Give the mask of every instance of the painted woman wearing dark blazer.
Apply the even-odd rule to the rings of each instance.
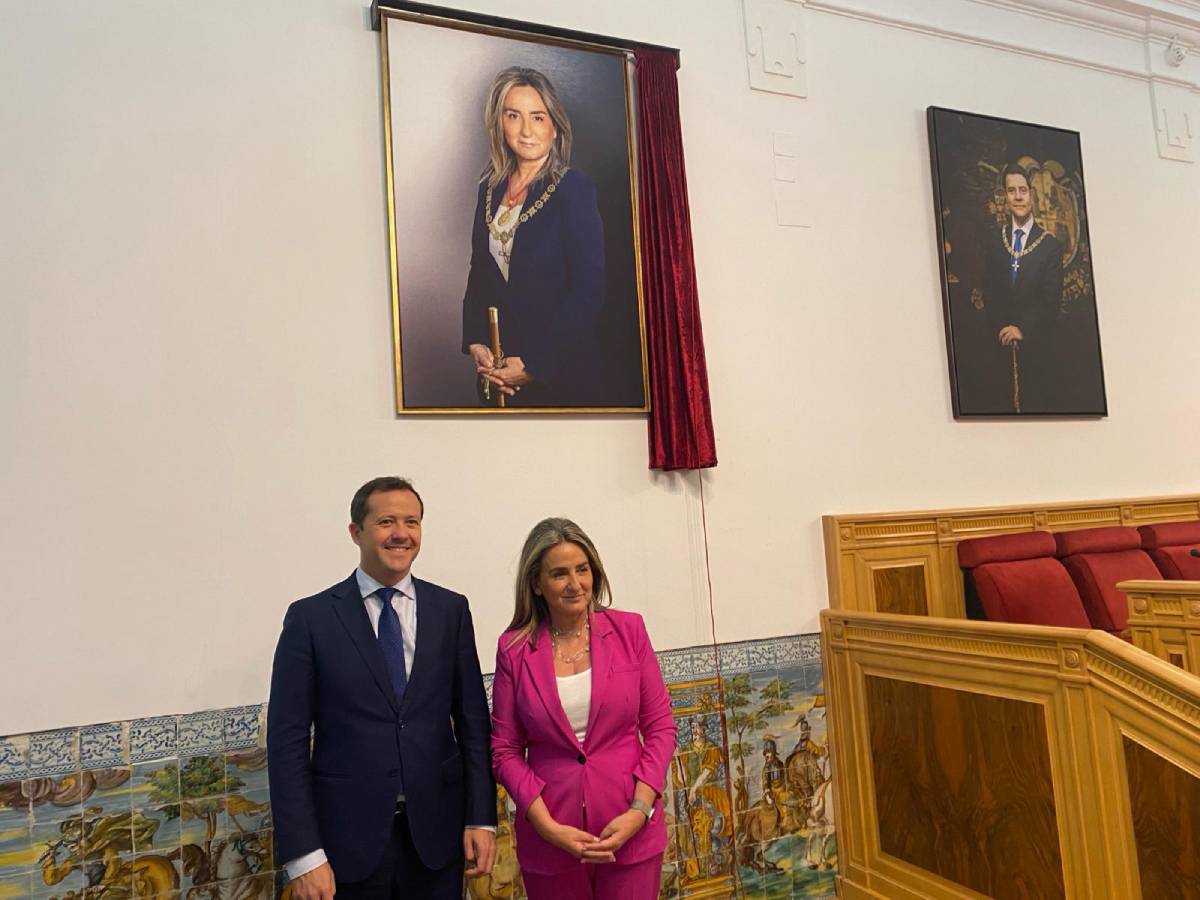
[[[525,541],[518,572],[514,619],[499,641],[493,688],[492,762],[494,773],[516,803],[517,856],[530,900],[581,900],[585,898],[657,899],[667,837],[660,799],[677,738],[668,694],[641,616],[611,609],[608,581],[595,547],[579,526],[567,519],[551,518],[538,523]]]
[[[573,133],[568,115],[549,80],[537,70],[513,66],[498,73],[489,91],[484,113],[489,139],[489,161],[481,178],[473,223],[471,264],[463,303],[462,352],[468,355],[479,376],[490,381],[489,390],[504,393],[510,406],[585,406],[600,387],[598,367],[590,360],[595,350],[594,332],[605,298],[604,236],[595,187],[588,177],[569,166]],[[503,359],[499,367],[491,351],[488,307],[497,307]]]

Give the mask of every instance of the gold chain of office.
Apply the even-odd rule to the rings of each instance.
[[[1002,229],[1001,232],[1003,242],[1010,256],[1015,260],[1022,258],[1035,250],[1046,237],[1050,233],[1044,230],[1037,240],[1018,251],[1014,250],[1006,229]]]
[[[492,202],[493,188],[489,185],[485,198],[485,212],[484,221],[491,235],[502,245],[507,244],[512,238],[519,226],[540,211],[555,191],[557,186],[555,182],[551,182],[539,198],[533,203],[531,208],[523,211],[512,228],[503,231],[496,227],[493,221]]]

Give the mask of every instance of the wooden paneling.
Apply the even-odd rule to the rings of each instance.
[[[1158,900],[1162,897],[1200,897],[1196,866],[1200,854],[1200,799],[1190,773],[1200,774],[1200,679],[1105,632],[827,609],[821,616],[831,751],[836,780],[841,897],[899,900],[977,900],[981,897],[1061,897],[1077,900]],[[1125,738],[1147,749],[1158,759],[1128,761]]]
[[[1158,900],[1194,900],[1200,896],[1200,779],[1125,736],[1123,740],[1129,788],[1129,795],[1143,897]]]
[[[929,611],[926,593],[926,566],[922,563],[917,564],[897,565],[875,568],[873,572],[874,586],[873,594],[876,607],[882,612],[915,615],[928,615]]]
[[[1129,615],[1128,628],[1133,644],[1196,675],[1200,675],[1200,581],[1177,581],[1131,580],[1118,583],[1117,587],[1127,595]]]
[[[963,584],[956,554],[957,544],[965,539],[1040,530],[1052,532],[1113,525],[1135,526],[1152,522],[1194,520],[1200,518],[1200,496],[1188,495],[1049,504],[823,516],[823,526],[830,609],[881,611],[917,595],[897,592],[895,583],[887,583],[881,592],[873,576],[875,570],[926,559],[924,592],[927,615],[964,617]]]
[[[880,845],[883,852],[998,900],[1065,897],[1044,711],[1039,704],[870,675],[866,679],[866,700]]]

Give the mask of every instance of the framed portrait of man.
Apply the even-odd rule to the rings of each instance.
[[[954,417],[1105,416],[1107,412],[1080,140],[1078,132],[930,106],[927,115],[951,391]]]
[[[553,30],[523,31],[519,24],[410,11],[380,7],[385,145],[397,412],[404,414],[630,413],[648,410],[645,320],[641,295],[631,63],[622,49],[557,35]]]

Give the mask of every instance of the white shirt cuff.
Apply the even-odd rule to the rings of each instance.
[[[497,829],[496,826],[486,825],[467,825],[466,828],[488,831],[488,832],[495,833]]]
[[[285,867],[289,880],[294,880],[326,863],[327,857],[322,847],[296,859],[286,862]]]

